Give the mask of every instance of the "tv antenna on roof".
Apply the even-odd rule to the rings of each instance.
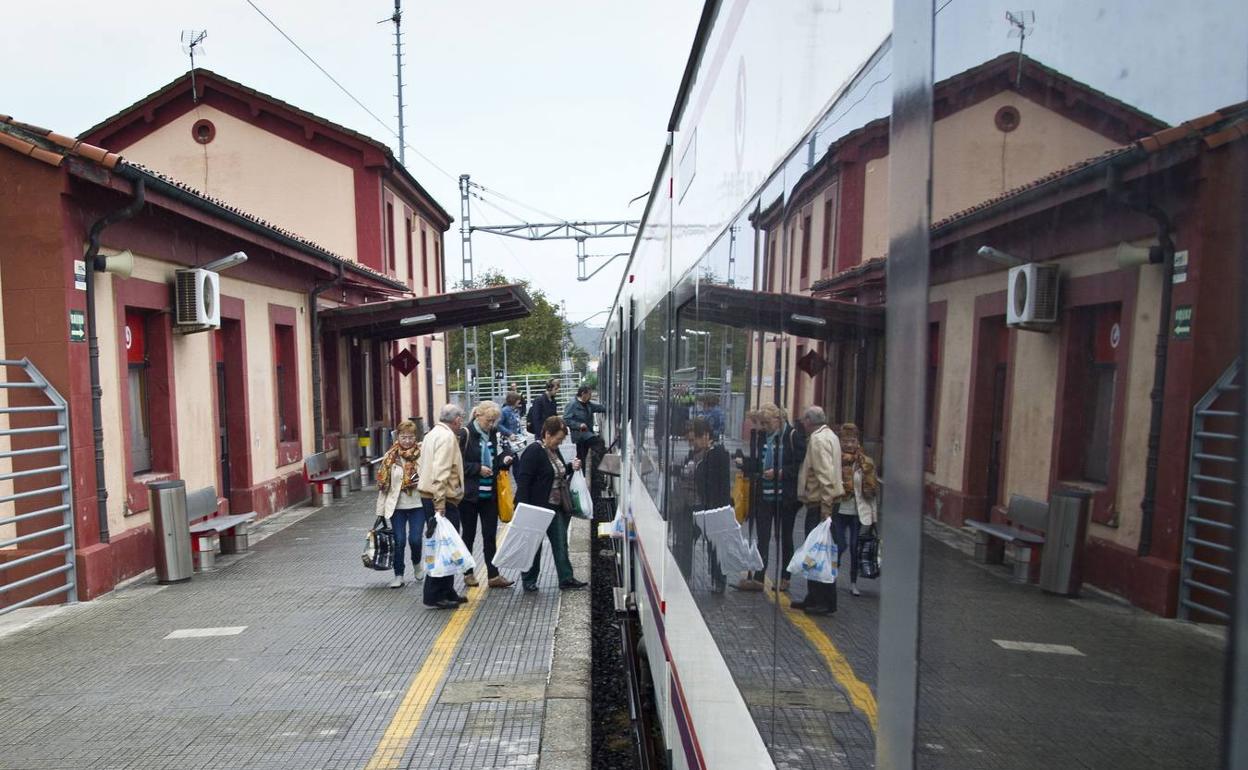
[[[1023,57],[1023,49],[1026,38],[1033,30],[1035,22],[1035,11],[1026,10],[1014,12],[1006,12],[1006,18],[1011,27],[1008,38],[1020,38],[1018,64],[1016,75],[1016,88],[1021,87],[1021,72]]]
[[[197,49],[202,53],[207,54],[202,49],[202,43],[208,34],[206,30],[192,30],[184,30],[181,35],[182,47],[183,52],[189,55],[190,59],[191,71],[192,97],[194,102],[198,102],[198,96],[195,81],[195,57]]]

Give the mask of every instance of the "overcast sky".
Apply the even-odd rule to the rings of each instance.
[[[664,132],[702,6],[701,0],[404,0],[406,141],[449,173],[448,177],[409,150],[407,166],[457,221],[445,239],[449,279],[460,278],[459,198],[455,176],[469,172],[478,183],[568,220],[640,218],[644,202],[627,202],[649,189],[664,143]],[[68,134],[78,133],[179,76],[189,65],[179,40],[182,29],[208,29],[200,65],[397,147],[397,140],[323,76],[244,0],[120,0],[108,3],[68,0],[57,5],[57,23],[32,5],[20,14],[11,9],[0,28],[0,48],[17,68],[0,80],[0,113]],[[377,24],[393,13],[393,0],[252,0],[390,128],[397,129],[392,24]],[[624,263],[619,259],[589,283],[577,283],[574,242],[538,244],[477,234],[474,238],[477,273],[492,267],[532,280],[566,305],[573,322],[610,306]],[[511,218],[474,200],[474,223],[504,224]],[[627,251],[630,239],[589,241],[591,254]],[[514,214],[542,221],[543,215],[499,199]]]

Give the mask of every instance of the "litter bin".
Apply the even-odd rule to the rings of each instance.
[[[1051,496],[1039,581],[1040,589],[1050,593],[1075,597],[1079,592],[1082,583],[1081,566],[1091,492],[1073,488],[1060,488]]]
[[[360,447],[357,439],[353,437],[341,437],[339,441],[339,454],[344,470],[352,471],[352,475],[348,479],[348,487],[350,491],[359,491],[362,486],[360,471]]]
[[[185,582],[192,578],[193,568],[185,482],[181,480],[170,480],[148,484],[155,545],[155,566],[158,582],[163,584]]]

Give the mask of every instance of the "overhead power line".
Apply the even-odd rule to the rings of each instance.
[[[400,145],[411,151],[435,169],[452,181],[456,181],[456,177],[419,150],[403,141],[399,134],[369,108],[318,62],[252,0],[245,1],[284,38],[341,91],[396,139],[400,140]]]

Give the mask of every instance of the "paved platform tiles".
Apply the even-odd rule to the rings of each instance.
[[[541,756],[556,623],[562,605],[552,564],[544,564],[540,591],[528,595],[516,589],[472,589],[472,610],[430,611],[420,605],[421,583],[388,589],[389,574],[364,570],[359,561],[365,529],[372,523],[375,492],[366,488],[275,533],[233,564],[177,586],[135,585],[101,601],[68,608],[0,640],[0,769],[17,770],[64,768],[142,769],[275,768],[339,770],[366,768],[546,768],[554,761]],[[577,767],[577,753],[564,744],[551,746],[562,766]],[[166,639],[172,631],[209,628],[222,635]],[[588,699],[588,691],[568,693],[566,683],[556,708]],[[445,659],[440,667],[429,662],[439,648]],[[583,722],[585,753],[588,758],[588,721]],[[449,634],[448,623],[464,626]]]
[[[1079,600],[1049,596],[1034,586],[1012,583],[1005,568],[976,564],[947,529],[930,525],[925,540],[919,711],[919,766],[925,768],[1179,768],[1216,766],[1222,680],[1222,641],[1189,625],[1161,619],[1089,591]],[[786,607],[788,598],[773,593],[711,593],[704,543],[698,542],[693,559],[694,595],[778,768],[874,768],[874,731],[870,714],[877,671],[879,582],[860,580],[861,598],[849,596],[847,563],[839,590],[839,610],[832,618],[811,618]],[[806,590],[802,579],[794,578],[791,593],[800,599]],[[1077,651],[1045,649],[1034,645],[1064,645]],[[865,703],[862,685],[872,694]]]

